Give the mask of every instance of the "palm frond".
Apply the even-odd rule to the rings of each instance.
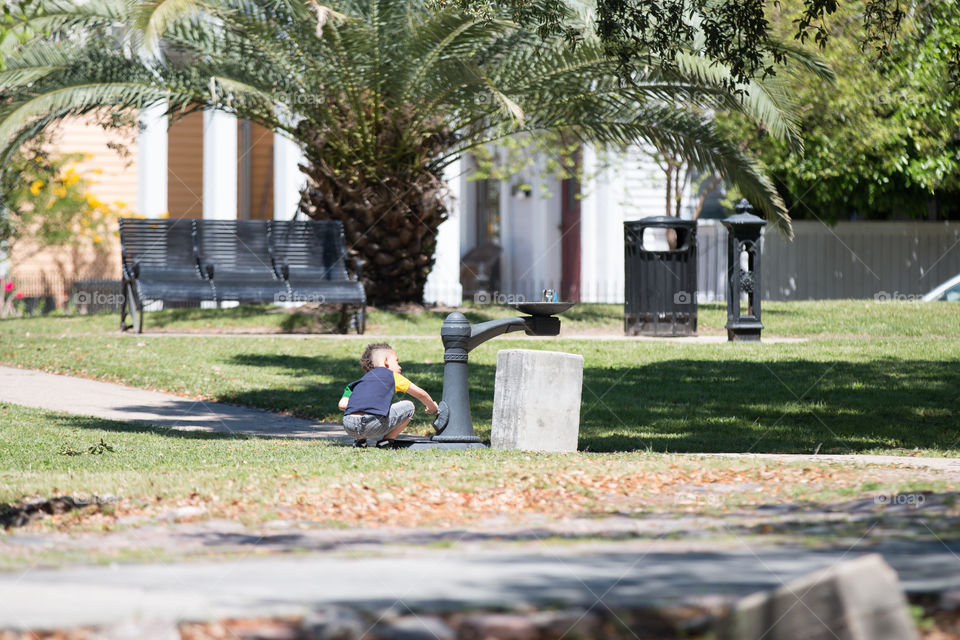
[[[144,45],[148,51],[155,52],[162,37],[173,25],[181,21],[193,21],[206,13],[210,13],[208,5],[200,0],[140,0],[133,16],[133,24],[138,32],[142,34]]]
[[[51,114],[68,115],[80,115],[102,107],[129,108],[143,108],[159,102],[167,98],[167,93],[152,86],[141,83],[123,82],[121,83],[97,83],[56,88],[44,92],[0,109],[0,143],[6,148],[15,137],[19,131],[29,126],[36,119],[50,120]]]

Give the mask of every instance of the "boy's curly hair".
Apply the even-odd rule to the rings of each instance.
[[[373,356],[378,351],[394,351],[390,345],[386,343],[371,343],[373,344],[368,344],[361,357],[360,362],[361,367],[364,373],[367,373],[376,367],[373,363]]]

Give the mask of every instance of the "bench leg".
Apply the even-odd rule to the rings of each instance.
[[[126,284],[124,300],[121,315],[121,330],[125,331],[132,328],[137,334],[142,333],[143,309],[138,304],[132,283]],[[131,322],[130,326],[126,324],[126,315],[130,314]]]
[[[124,282],[121,287],[121,292],[124,296],[121,306],[121,310],[120,327],[121,332],[125,331],[131,327],[126,324],[127,308],[126,296],[127,295],[127,284],[128,283]]]
[[[354,315],[355,323],[356,330],[358,335],[362,335],[365,331],[366,315],[366,303],[363,303],[360,308],[356,311]]]

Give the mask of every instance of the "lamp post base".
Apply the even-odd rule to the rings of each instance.
[[[728,329],[728,341],[753,342],[761,342],[761,329],[759,328],[755,329],[739,328],[737,329]]]
[[[476,440],[463,441],[436,439],[426,436],[402,436],[390,441],[383,441],[378,445],[371,445],[366,448],[395,449],[411,449],[415,450],[438,449],[487,449],[487,445],[483,444],[477,437]]]
[[[485,449],[489,447],[481,442],[441,442],[429,440],[415,442],[406,448],[413,450],[427,450],[440,449],[444,450],[459,449]]]
[[[757,342],[761,341],[761,333],[764,327],[762,323],[755,319],[738,319],[729,322],[725,325],[728,335],[728,341]]]

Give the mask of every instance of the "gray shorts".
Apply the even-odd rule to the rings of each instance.
[[[405,400],[392,404],[387,417],[370,414],[358,415],[344,415],[343,420],[343,426],[348,435],[357,440],[379,440],[406,420],[410,419],[414,415],[415,409],[413,401]]]

